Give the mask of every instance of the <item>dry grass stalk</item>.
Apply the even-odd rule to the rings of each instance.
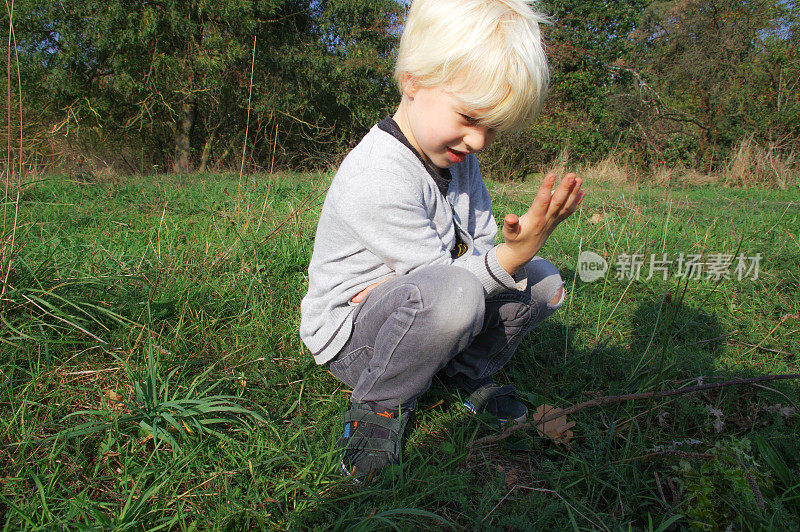
[[[657,185],[667,187],[674,185],[675,172],[671,169],[665,165],[661,165],[652,169],[652,173],[651,182]]]
[[[585,178],[617,184],[633,183],[642,178],[652,184],[665,187],[688,185],[711,185],[720,184],[731,187],[748,187],[753,186],[786,188],[800,182],[800,168],[793,153],[783,154],[774,143],[766,147],[759,145],[751,135],[740,142],[722,171],[718,173],[707,173],[680,165],[672,167],[661,165],[653,167],[647,176],[642,177],[638,174],[635,166],[625,155],[611,154],[597,163],[581,165],[577,170]],[[569,168],[569,151],[563,147],[557,158],[547,167],[547,171],[561,175]]]
[[[719,181],[718,176],[701,172],[693,168],[684,169],[684,171],[677,181],[683,184],[700,185],[708,185],[716,183]]]
[[[595,164],[582,166],[580,170],[581,174],[586,177],[592,179],[619,184],[634,182],[636,177],[636,173],[633,165],[622,156],[612,154]]]
[[[569,149],[565,146],[561,148],[561,149],[558,155],[555,160],[551,162],[549,166],[547,166],[545,170],[544,174],[554,173],[559,176],[564,175],[567,169],[569,162]]]
[[[112,165],[105,165],[91,172],[93,181],[100,183],[118,185],[121,181],[117,172]]]
[[[759,145],[751,135],[741,141],[722,173],[723,181],[729,186],[740,186],[746,188],[752,186],[767,186],[785,189],[790,185],[800,180],[800,172],[796,166],[793,154],[781,155],[774,143],[766,147]]]
[[[13,264],[13,258],[18,222],[20,198],[20,191],[23,174],[23,108],[20,71],[16,40],[13,23],[13,16],[14,12],[13,3],[6,2],[6,6],[9,23],[8,30],[7,63],[7,155],[5,169],[5,185],[3,213],[3,226],[0,235],[2,239],[2,248],[0,248],[0,277],[2,277],[2,285],[0,289],[0,301],[3,301],[8,285],[8,280]],[[13,154],[11,137],[12,131],[11,108],[11,54],[13,44],[17,78],[17,90],[19,105],[19,150],[16,191],[15,195],[12,227],[9,233],[6,228],[10,195],[9,187],[14,173]]]

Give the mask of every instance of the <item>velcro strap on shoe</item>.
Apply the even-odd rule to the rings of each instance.
[[[341,438],[337,441],[337,445],[341,448],[346,448],[351,450],[372,451],[378,451],[390,453],[393,457],[398,455],[398,442],[382,438],[370,438],[358,436]]]
[[[401,416],[404,420],[376,415],[376,413],[363,410],[349,410],[344,413],[344,422],[348,423],[352,422],[365,423],[381,427],[396,433],[400,433],[405,424],[407,416]]]
[[[504,385],[502,386],[492,383],[483,386],[474,391],[469,397],[468,400],[475,409],[476,412],[482,412],[490,399],[501,396],[514,394],[515,388],[511,385]]]

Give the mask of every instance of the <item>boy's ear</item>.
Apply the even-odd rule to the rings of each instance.
[[[403,89],[403,93],[408,96],[411,97],[415,96],[416,92],[418,91],[419,87],[414,77],[408,72],[401,72],[401,82]]]

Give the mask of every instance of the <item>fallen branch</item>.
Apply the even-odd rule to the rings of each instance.
[[[744,379],[737,379],[714,383],[691,386],[683,388],[666,390],[657,392],[648,392],[632,394],[598,397],[545,416],[536,423],[521,423],[510,427],[500,434],[490,435],[471,442],[467,447],[471,452],[476,448],[502,441],[518,431],[527,429],[536,426],[540,426],[559,417],[573,414],[592,407],[629,401],[647,399],[653,399],[686,394],[736,385],[754,384],[767,381],[793,379],[800,379],[800,374],[781,374],[777,375],[769,375]]]

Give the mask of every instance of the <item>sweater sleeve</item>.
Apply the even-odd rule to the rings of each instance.
[[[475,205],[484,205],[488,207],[481,209],[475,208],[475,232],[473,236],[476,253],[482,254],[491,249],[496,247],[495,241],[498,230],[498,226],[491,209],[491,197],[480,174],[476,159],[474,167],[469,195],[471,199],[471,203]],[[527,282],[526,268],[520,268],[513,278],[516,289],[522,290],[526,288]]]
[[[475,274],[482,284],[487,297],[508,290],[516,288],[514,279],[498,264],[494,245],[479,255],[474,255],[454,261],[430,218],[419,186],[405,180],[401,175],[384,173],[378,177],[371,175],[351,175],[347,186],[341,190],[341,195],[335,199],[335,208],[342,223],[348,231],[366,250],[374,255],[398,275],[403,275],[429,265],[454,265],[465,268]]]
[[[495,238],[498,231],[497,224],[491,210],[491,198],[485,185],[478,174],[477,178],[472,180],[472,186],[469,194],[472,204],[477,205],[486,205],[487,207],[483,209],[475,209],[475,233],[473,236],[475,248],[478,252],[482,253],[495,246]]]

